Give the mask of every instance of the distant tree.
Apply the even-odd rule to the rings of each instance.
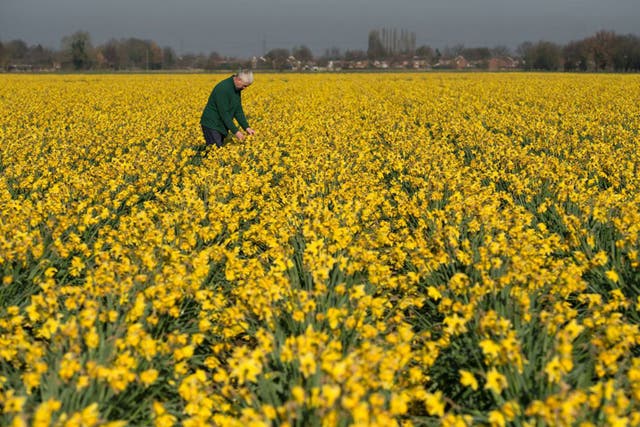
[[[147,60],[148,65],[148,69],[154,70],[158,70],[162,68],[163,60],[163,50],[153,41],[147,40],[148,47]]]
[[[265,59],[267,59],[271,64],[272,68],[277,70],[281,70],[285,69],[288,65],[288,60],[290,53],[288,49],[280,48],[276,48],[271,50],[265,55]]]
[[[17,39],[9,41],[6,46],[7,54],[8,58],[14,61],[19,62],[23,62],[27,56],[28,50],[28,46],[23,40]]]
[[[168,46],[167,46],[163,48],[163,54],[162,59],[163,57],[162,68],[165,69],[171,69],[175,67],[176,59],[176,55],[174,49]]]
[[[383,28],[380,30],[375,29],[369,32],[367,54],[368,58],[372,60],[389,59],[397,59],[410,57],[414,55],[416,48],[416,34],[405,29],[395,29]]]
[[[85,31],[78,31],[69,36],[65,36],[62,40],[63,49],[65,50],[74,69],[78,70],[89,69],[93,63],[94,52],[89,33]]]
[[[590,46],[591,53],[594,61],[596,70],[605,70],[613,68],[613,62],[612,58],[616,37],[615,33],[611,31],[603,31],[598,32],[587,40],[587,42]]]
[[[218,68],[223,59],[219,53],[214,51],[210,53],[205,64],[204,69],[208,70],[212,70]]]
[[[299,61],[304,64],[313,61],[314,57],[312,52],[306,45],[300,45],[302,46],[297,46],[292,49],[292,55]]]
[[[97,48],[97,58],[103,67],[114,69],[148,69],[155,70],[165,68],[165,49],[160,48],[154,41],[134,38],[116,40],[112,39]],[[170,60],[176,60],[174,55]]]
[[[26,57],[27,61],[36,68],[42,69],[43,68],[51,68],[53,64],[54,60],[54,52],[48,48],[44,48],[42,45],[38,44],[29,48]]]
[[[535,59],[534,43],[527,41],[522,43],[518,46],[517,51],[522,60],[523,65],[525,70],[532,70]]]
[[[630,71],[640,71],[640,37],[630,34],[621,36],[617,36],[616,39],[612,54],[612,59],[614,71],[621,71],[625,72]]]
[[[334,46],[330,48],[325,49],[324,54],[318,58],[316,60],[317,65],[322,66],[327,66],[330,61],[334,61],[339,60],[343,58],[341,51],[338,47]]]
[[[491,48],[490,53],[492,57],[507,57],[512,56],[512,52],[511,52],[510,48],[504,45],[498,45]]]
[[[563,47],[562,51],[563,55],[564,69],[567,71],[587,71],[589,67],[590,59],[589,45],[583,40],[579,41],[572,41]]]
[[[111,39],[104,44],[98,47],[98,49],[103,59],[105,67],[115,69],[119,68],[118,43],[115,39]]]
[[[462,44],[457,44],[451,47],[446,45],[442,53],[442,56],[446,58],[454,58],[460,55],[463,55],[464,49],[465,51],[465,46]]]
[[[463,49],[461,53],[467,60],[478,61],[487,60],[491,58],[491,52],[489,48],[485,47],[475,47],[473,48],[467,48]]]
[[[367,58],[367,54],[365,51],[361,50],[347,50],[344,55],[344,59],[347,61],[359,61],[366,60]]]
[[[324,56],[328,59],[331,60],[337,60],[342,58],[342,54],[340,49],[338,47],[334,46],[333,47],[326,49]]]
[[[29,46],[22,40],[13,40],[8,42],[0,42],[0,68],[6,68],[12,65],[27,66],[34,70],[52,67],[56,54],[53,50],[46,48],[39,44],[37,45]]]
[[[377,59],[382,59],[393,53],[395,41],[394,38],[393,30],[385,28],[380,29],[382,30],[377,30],[377,35],[381,42],[380,53]],[[371,38],[371,32],[370,35]]]
[[[518,46],[515,53],[525,61],[527,58],[527,56],[531,54],[533,49],[533,43],[529,41],[525,41]]]
[[[238,58],[232,57],[224,57],[219,64],[218,69],[229,70],[235,72],[241,68],[251,68],[251,61],[243,60]]]
[[[625,36],[630,39],[631,43],[630,44],[630,50],[629,54],[631,59],[630,60],[630,69],[634,71],[640,71],[640,38],[637,36],[629,34],[631,35]]]
[[[618,36],[616,45],[613,52],[613,65],[615,71],[640,71],[640,37],[630,34],[622,36]]]
[[[561,67],[562,63],[561,47],[555,43],[542,41],[538,45],[536,59],[533,66],[537,69],[558,71]]]
[[[148,41],[136,38],[129,38],[123,41],[126,64],[127,68],[148,69],[151,61],[151,46]]]
[[[184,69],[204,69],[206,65],[207,61],[207,57],[203,54],[186,53],[179,57],[176,62],[176,67]]]
[[[465,59],[469,61],[473,61],[476,67],[480,69],[487,69],[489,65],[489,60],[491,57],[491,50],[487,47],[475,47],[471,48],[464,48],[460,53]]]
[[[521,54],[524,61],[524,66],[526,70],[538,70],[555,71],[561,69],[562,57],[562,51],[560,46],[554,43],[546,41],[540,41],[536,43],[526,42],[520,45],[518,49]]]
[[[419,57],[419,58],[427,60],[428,62],[432,62],[433,58],[435,57],[435,53],[434,51],[430,46],[426,45],[420,45],[415,51],[415,56]]]
[[[386,53],[380,34],[379,30],[373,30],[369,32],[367,54],[368,58],[374,60],[378,59],[382,59],[386,57]]]
[[[401,51],[405,55],[413,56],[415,52],[416,46],[416,36],[414,32],[410,32],[407,30],[403,30],[402,34]]]

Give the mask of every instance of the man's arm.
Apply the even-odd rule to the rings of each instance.
[[[250,127],[247,120],[245,115],[241,103],[236,110],[236,112],[235,117],[242,128],[246,130],[250,129]]]
[[[249,125],[245,115],[241,103],[236,110],[235,118],[243,129],[247,132],[248,135],[254,135],[255,132]],[[241,141],[243,141],[245,136],[241,131],[236,132],[236,137]]]
[[[239,131],[233,120],[233,115],[228,106],[230,104],[229,100],[225,99],[227,95],[223,92],[219,93],[216,93],[214,97],[216,108],[225,125],[225,127],[235,134]]]

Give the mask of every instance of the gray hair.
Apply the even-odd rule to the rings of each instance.
[[[251,70],[247,69],[243,69],[239,71],[236,75],[241,81],[247,84],[252,84],[254,80],[253,72]]]

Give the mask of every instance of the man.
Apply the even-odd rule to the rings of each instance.
[[[215,145],[220,148],[229,131],[240,141],[244,140],[246,136],[234,123],[234,118],[248,135],[252,135],[256,132],[250,127],[244,114],[241,102],[241,92],[253,82],[253,73],[249,70],[241,70],[240,72],[218,83],[213,89],[202,114],[200,122],[205,140],[207,146]]]

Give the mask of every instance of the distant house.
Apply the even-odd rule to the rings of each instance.
[[[287,59],[287,69],[293,70],[294,71],[298,71],[302,68],[302,63],[299,59],[298,61],[294,56],[289,56]]]
[[[327,65],[327,69],[330,71],[338,71],[342,70],[344,65],[342,61],[338,60],[330,60]]]
[[[454,57],[453,64],[455,69],[465,69],[470,67],[470,63],[461,55],[458,55],[455,59]]]
[[[374,68],[385,69],[389,68],[389,66],[388,62],[383,60],[384,61],[375,60],[373,63]]]
[[[470,68],[471,64],[461,55],[459,55],[454,58],[448,59],[441,58],[434,66],[434,68],[449,69],[463,69]]]
[[[430,68],[430,65],[428,60],[415,57],[414,57],[412,61],[411,62],[411,68],[416,69],[426,69]]]
[[[12,72],[16,72],[33,71],[34,67],[30,64],[10,64],[7,68],[8,71]]]
[[[518,61],[508,56],[504,57],[495,57],[490,59],[488,63],[488,70],[491,71],[506,70],[510,70],[518,68]]]

